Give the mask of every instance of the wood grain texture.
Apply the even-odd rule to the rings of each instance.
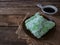
[[[44,1],[48,2],[46,1],[51,2],[59,2],[60,0],[0,0],[2,2],[15,2],[19,1],[17,2],[22,1],[41,1],[44,2],[42,1],[46,2]]]
[[[38,3],[32,2],[1,2],[0,5],[0,16],[2,14],[3,15],[10,14],[8,15],[12,14],[26,14],[28,12],[32,12],[30,13],[38,11],[40,9],[36,7],[36,4]],[[52,3],[50,2],[44,3],[46,2],[39,2],[42,3],[44,5],[49,5],[47,4],[51,5],[55,5],[58,9],[59,8],[60,11],[60,6],[59,5],[60,3],[56,2]],[[25,13],[23,13],[23,12],[24,12]]]
[[[21,45],[19,44],[23,45],[27,45],[25,40],[21,39],[18,40],[17,38],[17,34],[16,36],[15,32],[17,28],[18,27],[0,27],[0,45]]]
[[[26,44],[26,45],[28,44],[28,45],[60,45],[59,41],[60,42],[60,36],[59,35],[60,35],[60,28],[59,27],[60,27],[60,20],[59,19],[60,19],[60,15],[59,14],[60,14],[60,6],[59,5],[60,5],[60,3],[59,2],[60,0],[45,0],[43,1],[43,0],[38,0],[36,1],[36,0],[0,0],[0,45],[25,45]],[[20,27],[19,26],[18,35],[15,33],[19,25],[20,26],[21,23],[24,18],[26,16],[27,13],[31,13],[29,15],[33,15],[36,12],[40,11],[41,14],[41,9],[37,7],[36,7],[37,1],[40,1],[38,3],[44,4],[43,5],[51,4],[54,5],[59,8],[59,11],[55,14],[55,16],[51,16],[51,17],[56,22],[56,28],[55,31],[53,31],[46,36],[45,38],[39,40],[36,40],[37,39],[31,38],[29,35],[26,34],[23,30],[20,31]],[[43,12],[42,14],[46,15]],[[50,16],[46,16],[50,18]],[[19,39],[18,39],[18,36],[19,36]],[[27,43],[27,44],[26,43]]]

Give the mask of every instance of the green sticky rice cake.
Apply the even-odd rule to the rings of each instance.
[[[28,30],[37,38],[40,38],[44,35],[51,29],[55,26],[55,23],[52,21],[50,21],[46,19],[38,13],[35,14],[35,15],[26,20],[25,21],[25,25]]]

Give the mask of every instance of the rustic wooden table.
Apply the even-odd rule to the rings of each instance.
[[[37,40],[29,36],[22,30],[22,31],[18,33],[18,35],[15,33],[18,27],[25,16],[26,16],[27,12],[31,13],[29,14],[32,15],[36,12],[40,11],[41,12],[40,8],[36,7],[36,4],[37,0],[32,0],[34,1],[30,0],[31,1],[25,0],[27,1],[21,0],[22,1],[16,0],[0,0],[0,45],[60,45],[60,1],[59,0],[55,1],[57,0],[53,1],[52,0],[50,1],[45,1],[41,0],[40,3],[44,5],[51,4],[56,6],[59,10],[54,16],[50,16],[46,15],[47,17],[51,17],[51,19],[53,19],[56,23],[56,28],[54,30],[56,31],[53,31],[46,36],[46,37],[39,40]],[[20,31],[20,30],[21,29],[17,30]],[[18,37],[19,34],[19,39]],[[36,2],[35,3],[35,1],[36,1]],[[42,12],[42,14],[43,14],[43,13]]]

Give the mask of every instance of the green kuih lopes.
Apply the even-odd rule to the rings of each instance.
[[[37,38],[40,38],[44,35],[51,29],[55,26],[55,23],[52,21],[50,21],[46,19],[42,16],[38,13],[40,12],[37,12],[36,14],[25,21],[25,25],[28,30]]]

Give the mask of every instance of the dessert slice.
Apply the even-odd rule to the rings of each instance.
[[[26,20],[25,21],[25,25],[28,30],[37,38],[40,38],[44,35],[51,29],[55,26],[55,23],[52,21],[50,21],[46,19],[38,13],[35,14],[35,15]]]

